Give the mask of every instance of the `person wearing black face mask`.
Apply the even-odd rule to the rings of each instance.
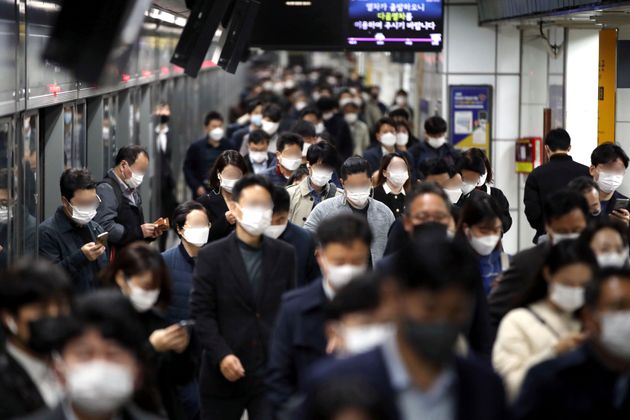
[[[155,127],[157,151],[157,164],[159,168],[160,179],[160,183],[158,188],[160,200],[160,208],[159,213],[162,215],[171,215],[178,204],[174,192],[176,189],[176,183],[172,168],[171,162],[173,146],[172,145],[172,138],[169,134],[170,128],[168,124],[170,120],[170,105],[164,102],[159,104],[156,110],[157,123]],[[165,251],[168,235],[162,235],[159,239],[159,246],[161,251]]]
[[[393,282],[394,317],[397,331],[378,348],[341,361],[325,362],[314,368],[310,379],[305,382],[306,400],[305,413],[308,409],[309,399],[316,391],[347,377],[354,378],[379,395],[387,402],[389,419],[416,419],[420,413],[427,418],[480,420],[505,419],[508,415],[502,382],[489,366],[473,359],[456,356],[456,342],[470,321],[476,287],[481,281],[478,264],[474,255],[464,243],[430,235],[417,240],[414,247],[406,247],[397,257],[396,271],[384,280]]]
[[[29,259],[21,261],[0,275],[0,322],[7,339],[0,350],[0,418],[4,419],[24,416],[46,407],[54,407],[62,396],[62,391],[50,366],[46,353],[54,343],[48,341],[49,326],[55,317],[66,315],[70,312],[71,286],[70,280],[61,268],[46,262]]]

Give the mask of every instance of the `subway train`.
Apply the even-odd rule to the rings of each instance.
[[[138,144],[148,148],[151,159],[150,181],[141,186],[146,216],[158,218],[158,195],[151,192],[160,190],[159,177],[153,176],[156,166],[154,109],[159,102],[169,103],[171,110],[170,135],[174,144],[172,162],[178,185],[178,199],[184,199],[182,164],[185,152],[189,143],[202,136],[203,115],[212,109],[226,114],[229,105],[238,101],[238,94],[245,82],[247,66],[243,64],[235,75],[221,71],[207,59],[197,79],[185,76],[182,69],[169,63],[182,29],[181,25],[161,19],[156,8],[146,14],[139,38],[131,48],[126,65],[113,69],[119,80],[100,86],[91,86],[76,80],[66,71],[42,59],[42,53],[61,7],[61,1],[18,1],[0,1],[0,44],[4,57],[0,65],[0,267],[4,267],[21,256],[37,253],[37,225],[54,212],[60,202],[59,177],[64,169],[70,167],[87,167],[96,180],[100,180],[112,163],[119,147],[129,144]]]

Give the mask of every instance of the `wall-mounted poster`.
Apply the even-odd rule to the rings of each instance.
[[[465,150],[473,147],[483,149],[489,157],[492,148],[490,148],[492,115],[492,85],[450,85],[449,90],[449,137],[451,142],[455,147]]]

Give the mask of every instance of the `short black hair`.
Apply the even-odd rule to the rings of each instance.
[[[322,164],[332,168],[335,168],[337,164],[337,153],[335,147],[327,141],[321,141],[310,146],[307,152],[307,160],[310,165],[314,165],[321,162]]]
[[[548,283],[544,276],[543,272],[545,268],[552,274],[556,273],[561,269],[569,265],[582,263],[588,265],[594,272],[597,266],[597,261],[590,247],[577,240],[566,240],[553,245],[542,266],[536,278],[516,301],[516,307],[525,307],[546,297],[548,293]]]
[[[28,257],[17,261],[0,275],[0,308],[14,314],[23,306],[34,303],[44,302],[52,300],[67,301],[69,302],[72,296],[72,284],[67,274],[60,265],[54,264],[42,259],[38,260]]]
[[[145,148],[138,145],[127,145],[120,148],[117,154],[115,161],[115,165],[117,166],[124,160],[130,165],[134,164],[140,154],[144,154],[148,160],[149,156]]]
[[[304,138],[315,137],[317,136],[315,126],[308,121],[304,120],[298,120],[294,124],[289,131],[298,134]]]
[[[292,145],[296,145],[300,147],[300,150],[303,146],[304,142],[303,137],[298,134],[290,132],[286,132],[279,135],[277,142],[277,151],[282,152],[286,146]]]
[[[480,224],[480,223],[491,222],[497,219],[501,220],[501,211],[495,199],[489,195],[474,196],[470,197],[465,203],[460,213],[458,225],[458,231],[463,233],[465,225],[469,227]]]
[[[340,374],[336,374],[335,376],[319,384],[308,394],[304,403],[303,420],[325,420],[336,419],[345,412],[359,413],[364,418],[371,420],[385,420],[391,418],[389,410],[382,397],[372,385],[358,377]]]
[[[373,272],[367,272],[355,278],[338,292],[325,309],[325,315],[327,319],[339,319],[344,315],[361,311],[370,311],[378,308],[380,301],[380,293],[381,279],[379,275]]]
[[[69,201],[74,197],[74,193],[78,190],[96,190],[96,182],[92,179],[90,171],[84,168],[69,168],[63,172],[60,178],[60,189],[62,197]]]
[[[374,129],[374,133],[379,133],[382,126],[385,125],[389,125],[395,129],[396,129],[396,122],[392,119],[388,117],[383,117],[378,120],[375,124]]]
[[[621,160],[625,168],[628,168],[629,162],[629,158],[623,149],[619,146],[615,144],[611,143],[605,143],[596,147],[593,151],[591,155],[591,164],[594,166],[611,163],[619,159]]]
[[[574,179],[569,182],[567,186],[568,189],[575,191],[581,194],[584,194],[590,192],[594,189],[600,192],[599,186],[596,181],[595,181],[590,177],[586,176],[582,176]]]
[[[323,113],[326,112],[331,111],[337,108],[338,108],[339,104],[337,99],[333,97],[329,97],[325,96],[320,98],[319,98],[316,103],[317,108]]]
[[[424,128],[426,133],[430,135],[435,135],[442,134],[446,132],[448,128],[446,121],[442,117],[434,116],[427,119],[424,124]]]
[[[592,281],[586,286],[585,293],[585,306],[592,308],[596,307],[599,299],[601,295],[601,291],[604,283],[615,277],[626,281],[630,281],[630,269],[624,268],[609,267],[598,271]]]
[[[272,121],[275,122],[279,122],[282,117],[282,109],[277,105],[272,103],[267,105],[266,105],[263,110],[263,118],[268,118]]]
[[[246,107],[246,111],[249,115],[256,107],[261,106],[265,104],[260,100],[254,99],[247,103]]]
[[[562,189],[548,195],[544,202],[543,209],[543,214],[545,222],[548,223],[552,221],[568,214],[578,208],[584,215],[585,219],[589,213],[589,207],[584,197],[580,193],[566,189]]]
[[[569,133],[565,130],[561,128],[557,128],[549,131],[545,137],[545,145],[549,147],[552,152],[559,151],[566,151],[570,148],[571,144],[571,139]]]
[[[418,176],[423,180],[430,176],[442,174],[446,173],[451,177],[455,175],[456,171],[453,165],[449,164],[447,160],[443,158],[435,158],[421,161],[418,167]]]
[[[251,174],[245,176],[238,181],[234,186],[232,192],[232,201],[237,202],[239,201],[242,191],[249,187],[256,186],[260,186],[267,190],[272,198],[273,196],[273,184],[266,178],[260,175],[255,175]]]
[[[414,238],[413,246],[403,247],[396,259],[396,268],[393,273],[395,278],[401,287],[403,291],[420,290],[440,291],[452,287],[458,287],[472,295],[481,282],[481,278],[478,258],[464,240],[458,238],[450,240],[440,232],[435,231],[431,234],[418,235]]]
[[[620,222],[607,218],[598,218],[589,224],[585,230],[581,232],[579,240],[589,247],[594,236],[600,231],[604,229],[610,229],[617,232],[621,238],[624,246],[628,246],[628,228]]]
[[[477,155],[464,153],[457,161],[457,171],[461,174],[463,170],[467,170],[472,171],[478,173],[482,175],[486,173],[486,166],[483,158]]]
[[[226,166],[231,165],[239,168],[244,175],[249,172],[245,160],[241,154],[234,150],[225,150],[217,157],[209,173],[209,179],[208,181],[210,185],[214,190],[218,190],[220,186],[220,182],[218,176],[225,168]]]
[[[178,230],[181,230],[185,224],[187,216],[194,210],[198,210],[202,211],[207,214],[205,207],[198,202],[193,200],[190,200],[185,202],[178,205],[175,209],[172,216],[173,228],[178,236],[179,236]]]
[[[215,111],[210,111],[205,115],[204,120],[204,126],[208,126],[212,120],[218,120],[224,123],[224,119],[223,117],[219,112]]]
[[[477,148],[470,148],[463,153],[464,156],[475,156],[483,160],[486,172],[486,183],[488,184],[492,183],[493,179],[493,174],[492,167],[488,158],[484,150]]]
[[[399,117],[406,121],[409,121],[410,117],[408,111],[403,108],[398,108],[391,110],[388,114],[389,117],[393,119]]]
[[[340,176],[342,180],[346,180],[349,176],[354,174],[365,173],[368,178],[370,177],[369,162],[368,164],[367,160],[359,156],[352,156],[345,160],[342,165],[340,171]]]
[[[372,243],[373,237],[370,227],[365,218],[352,214],[341,214],[325,219],[318,227],[316,233],[317,240],[320,247],[325,247],[329,244],[334,243],[340,243],[344,245],[349,245],[356,240],[361,241],[369,247]]]
[[[248,139],[248,143],[251,144],[257,144],[267,143],[269,144],[271,140],[271,136],[265,131],[261,129],[256,129],[258,130],[251,131],[249,134]]]
[[[288,192],[285,188],[280,186],[274,185],[272,197],[273,205],[273,210],[274,214],[288,212],[290,211],[290,196]]]
[[[404,212],[409,217],[412,205],[412,204],[416,199],[417,197],[422,196],[426,194],[433,194],[443,199],[444,202],[449,210],[451,206],[448,196],[442,188],[436,184],[432,182],[423,182],[413,186],[413,187],[407,194],[405,200],[405,208]]]
[[[312,114],[316,116],[318,120],[322,120],[322,114],[320,110],[312,106],[307,106],[309,107],[306,107],[300,111],[299,116],[300,119],[304,119],[304,116]]]

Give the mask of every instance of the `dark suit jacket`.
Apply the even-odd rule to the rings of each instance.
[[[267,155],[266,168],[275,167],[277,163],[276,156],[275,154],[268,152]],[[250,159],[249,154],[245,154],[247,155],[244,155],[245,164],[249,173],[254,174],[254,171],[253,164]]]
[[[325,129],[331,136],[332,144],[336,147],[341,163],[351,156],[353,151],[353,144],[352,135],[349,126],[345,120],[341,113],[336,113],[333,117],[326,121],[324,121]]]
[[[284,242],[264,237],[262,241],[263,263],[262,280],[258,295],[254,296],[235,233],[227,237],[207,245],[200,251],[193,276],[193,289],[191,295],[191,313],[196,322],[195,329],[204,352],[200,377],[200,394],[224,397],[243,395],[246,389],[245,379],[230,383],[220,372],[219,365],[225,356],[232,354],[239,358],[249,378],[263,375],[267,360],[267,353],[270,335],[281,301],[281,295],[295,286],[296,260],[294,249]]]
[[[491,291],[488,297],[490,320],[493,330],[496,331],[501,320],[514,306],[515,302],[527,289],[532,283],[538,275],[551,248],[551,244],[548,241],[532,248],[527,249],[514,255],[509,268],[499,276],[497,284]]]
[[[594,419],[621,420],[630,418],[630,388],[619,386],[622,375],[607,368],[599,360],[591,344],[587,343],[574,351],[544,362],[531,368],[524,380],[520,394],[513,408],[513,418],[517,420],[526,419],[556,419],[587,420]],[[615,408],[614,401],[618,401],[619,405]]]
[[[235,225],[230,224],[226,219],[225,214],[229,209],[221,193],[213,190],[207,194],[197,198],[196,200],[205,207],[211,226],[208,239],[208,243],[221,239],[227,236],[235,230]]]
[[[308,368],[317,361],[325,357],[327,341],[324,330],[326,298],[321,278],[309,285],[292,291],[284,295],[272,339],[266,382],[269,389],[268,396],[276,410],[282,408],[296,392],[299,384],[301,383]]]
[[[314,394],[319,389],[327,384],[339,379],[353,378],[363,383],[382,399],[388,409],[388,420],[397,420],[402,418],[397,406],[397,395],[393,387],[386,363],[381,348],[377,348],[368,352],[345,359],[323,361],[314,367],[304,387],[306,394],[306,400],[304,404],[302,414],[310,413],[309,405]],[[456,420],[504,420],[508,418],[504,389],[501,380],[489,367],[470,358],[457,358],[455,363],[456,385],[455,395],[456,401]],[[309,419],[308,415],[298,417],[304,419]]]
[[[230,149],[230,144],[227,139],[222,139],[216,148],[210,145],[206,136],[190,144],[187,151],[183,167],[185,178],[188,185],[192,192],[193,198],[196,198],[196,189],[200,186],[206,186],[209,172],[217,157],[224,151]]]
[[[570,181],[581,176],[589,176],[589,171],[587,166],[574,162],[570,155],[555,155],[550,158],[549,162],[535,169],[532,173],[528,175],[525,186],[524,197],[525,213],[528,221],[532,228],[536,230],[535,243],[540,235],[545,233],[543,209],[543,205],[545,200],[548,195],[567,186]]]
[[[45,403],[37,387],[28,374],[16,360],[8,353],[3,345],[0,351],[0,419],[7,419],[24,416],[45,408]]]
[[[116,419],[127,420],[163,420],[163,417],[159,417],[144,411],[133,405],[129,404],[119,411],[115,417]],[[22,420],[72,420],[66,416],[66,415],[62,405],[59,405],[52,410],[44,410],[27,417],[22,417]]]
[[[315,243],[310,233],[304,229],[290,222],[289,222],[286,229],[278,239],[288,243],[295,248],[297,263],[297,287],[304,286],[321,276],[320,269],[315,257]]]
[[[177,205],[177,200],[175,196],[176,187],[176,183],[172,168],[172,158],[173,144],[172,146],[173,137],[168,133],[166,133],[167,141],[166,146],[166,150],[161,150],[158,146],[157,151],[157,160],[159,169],[160,183],[160,212],[161,216],[170,218]]]

